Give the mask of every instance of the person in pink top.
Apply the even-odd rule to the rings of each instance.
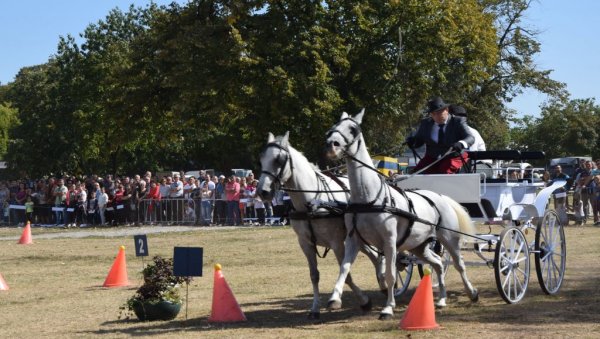
[[[241,225],[241,218],[239,209],[240,191],[240,185],[235,179],[235,175],[231,174],[227,180],[225,187],[225,191],[227,204],[227,219],[226,223],[229,225]]]

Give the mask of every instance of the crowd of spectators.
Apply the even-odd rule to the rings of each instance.
[[[254,224],[259,225],[271,224],[276,225],[287,223],[287,214],[292,206],[286,192],[278,191],[272,201],[262,201],[256,193],[257,181],[251,172],[247,177],[238,177],[232,174],[228,177],[212,175],[201,170],[199,177],[190,176],[186,177],[183,172],[159,177],[153,176],[151,172],[140,175],[115,177],[108,175],[101,177],[94,175],[83,177],[66,176],[62,177],[52,177],[35,180],[0,181],[0,201],[3,207],[3,220],[4,224],[23,225],[29,221],[32,225],[72,227],[156,224],[166,225],[175,224],[189,224],[209,226]]]
[[[574,173],[574,178],[570,178],[567,174],[563,173],[560,165],[554,168],[554,172],[551,177],[552,180],[564,180],[568,182],[567,186],[564,191],[568,191],[571,187],[573,190],[573,200],[571,204],[566,199],[566,209],[573,211],[577,224],[581,225],[589,221],[593,220],[594,226],[600,226],[600,160],[593,161],[581,159],[578,167]]]

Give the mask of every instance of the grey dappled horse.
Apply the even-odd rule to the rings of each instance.
[[[347,205],[348,189],[341,185],[347,186],[347,179],[343,178],[334,179],[323,174],[300,153],[289,144],[289,132],[283,136],[275,137],[269,132],[267,143],[260,157],[262,171],[256,193],[264,200],[271,199],[276,190],[284,186],[290,196],[294,209],[291,219],[291,225],[297,235],[299,244],[308,262],[313,290],[313,303],[309,314],[309,318],[319,318],[320,311],[319,288],[319,273],[317,265],[317,245],[331,249],[340,265],[344,255],[344,241],[346,234],[343,216],[343,209]],[[370,299],[354,284],[350,275],[343,279],[356,294],[363,310],[369,310],[371,306]],[[381,290],[387,290],[381,270],[383,266],[382,262],[378,262],[376,254],[369,249],[362,249],[374,264]],[[343,180],[340,185],[339,180]]]
[[[401,192],[389,186],[381,176],[375,171],[360,128],[365,109],[352,118],[344,111],[339,122],[328,131],[326,144],[328,157],[332,159],[346,159],[350,184],[350,201],[345,218],[348,235],[345,243],[346,253],[340,268],[340,273],[328,305],[330,309],[340,308],[343,283],[356,257],[359,246],[365,242],[383,251],[386,261],[386,283],[388,287],[388,299],[380,314],[380,319],[388,319],[392,317],[395,304],[393,289],[396,277],[392,273],[397,251],[410,251],[425,262],[431,264],[437,274],[439,282],[439,297],[438,306],[446,306],[446,289],[444,280],[442,260],[428,245],[433,238],[439,240],[451,256],[455,267],[460,274],[469,297],[475,302],[478,297],[477,290],[472,286],[467,277],[464,263],[460,253],[461,234],[456,231],[474,235],[474,228],[470,217],[459,204],[448,197],[429,191],[422,190]]]

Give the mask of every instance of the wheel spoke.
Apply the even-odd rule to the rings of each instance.
[[[523,290],[523,286],[522,282],[518,277],[516,273],[517,272],[519,272],[523,274],[523,276],[525,276],[525,272],[519,268],[519,269],[516,270],[514,275],[515,277],[515,286],[516,286],[518,282],[518,286],[520,292],[521,291]]]
[[[557,271],[552,269],[550,264],[548,267],[546,277],[546,284],[551,290],[555,285],[555,283],[553,282],[557,281],[556,273]]]
[[[502,284],[504,290],[507,290],[507,283],[510,287],[510,283],[511,273],[510,273],[506,275]]]
[[[520,256],[522,257],[516,259],[514,262],[514,263],[518,263],[523,262],[527,260],[527,257],[523,256]]]

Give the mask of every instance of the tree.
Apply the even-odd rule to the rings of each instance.
[[[549,79],[549,71],[538,71],[531,59],[540,49],[534,33],[523,28],[520,20],[530,3],[522,0],[390,1],[335,1],[193,0],[184,5],[130,7],[128,11],[113,10],[102,20],[85,28],[82,45],[69,36],[60,39],[56,54],[46,64],[22,70],[7,94],[22,123],[12,131],[7,155],[15,167],[42,174],[64,171],[77,174],[107,172],[114,173],[166,169],[254,167],[267,132],[282,134],[289,129],[295,145],[314,161],[319,157],[324,135],[344,110],[354,114],[364,107],[370,113],[362,128],[373,154],[398,154],[404,137],[419,121],[424,104],[433,94],[467,107],[470,122],[481,131],[490,148],[507,145],[510,113],[503,105],[527,86],[561,97],[563,85]],[[26,160],[21,154],[31,146],[43,153],[39,161]]]
[[[17,116],[17,110],[11,107],[10,104],[0,102],[0,159],[4,159],[4,157],[7,151],[9,140],[9,129],[15,126],[19,123]]]
[[[593,99],[576,99],[564,103],[560,100],[555,100],[542,107],[542,112],[540,118],[526,117],[520,121],[518,126],[513,129],[512,134],[513,142],[510,147],[517,149],[544,150],[548,158],[560,157],[567,155],[590,155],[596,158],[600,156],[600,131],[598,127],[600,120],[600,107],[596,106]]]
[[[490,72],[491,76],[475,86],[475,90],[467,93],[464,99],[468,110],[475,114],[470,114],[470,123],[477,127],[487,142],[489,148],[501,148],[506,147],[509,141],[507,132],[509,127],[506,122],[512,119],[514,113],[504,105],[523,92],[524,88],[532,88],[558,100],[566,100],[567,95],[564,84],[550,78],[551,70],[540,70],[534,61],[534,56],[539,53],[541,44],[537,39],[539,33],[534,29],[524,25],[523,18],[531,4],[532,0],[478,0],[484,11],[492,16],[497,33],[497,44],[498,56],[496,64]]]

